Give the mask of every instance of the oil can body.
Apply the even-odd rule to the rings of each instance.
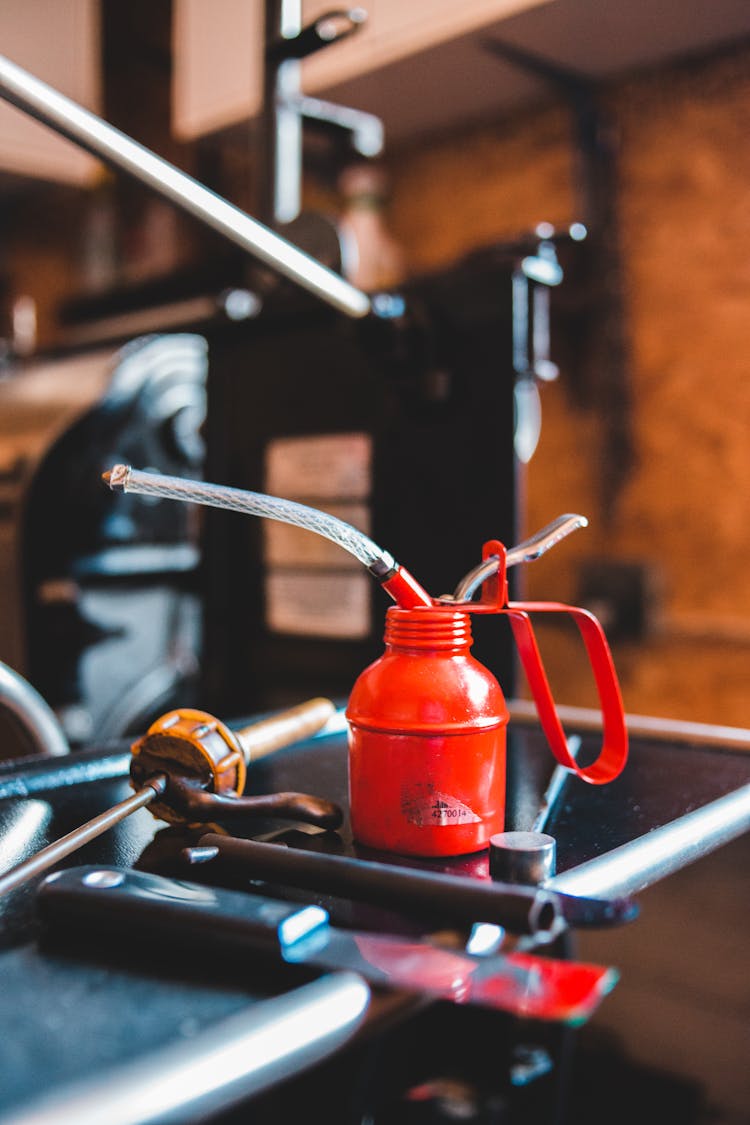
[[[377,849],[419,856],[461,855],[485,848],[491,835],[503,829],[504,816],[507,707],[496,677],[469,654],[472,641],[469,615],[458,611],[422,607],[411,610],[391,608],[387,616],[385,653],[362,673],[354,685],[347,709],[349,728],[349,782],[352,828],[357,842]]]

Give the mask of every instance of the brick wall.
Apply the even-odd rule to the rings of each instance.
[[[621,240],[631,359],[632,424],[636,461],[609,522],[599,507],[603,420],[596,408],[576,406],[566,375],[543,391],[544,433],[527,478],[528,529],[539,527],[561,511],[583,511],[593,524],[529,570],[530,593],[544,597],[575,597],[579,560],[592,557],[632,559],[649,567],[661,590],[648,639],[615,646],[627,710],[750,727],[750,141],[750,47],[744,46],[711,57],[635,76],[611,86],[605,96],[619,146]],[[548,105],[463,134],[423,144],[392,159],[391,225],[414,271],[440,266],[471,248],[531,228],[541,219],[560,225],[577,219],[569,118],[564,106]],[[592,704],[593,691],[578,673],[582,667],[573,638],[555,631],[544,637],[558,697],[570,703]]]

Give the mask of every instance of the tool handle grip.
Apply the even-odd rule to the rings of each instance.
[[[151,933],[175,933],[183,944],[207,938],[214,941],[217,949],[284,955],[293,944],[312,933],[328,929],[328,913],[321,908],[288,903],[258,895],[163,878],[147,872],[109,867],[84,866],[64,870],[45,880],[39,890],[37,899],[40,916],[48,926],[69,927],[78,932],[86,925],[101,926],[127,934],[134,933],[137,925]]]
[[[514,636],[542,726],[556,760],[583,780],[593,784],[602,784],[614,780],[624,768],[627,759],[628,739],[621,693],[609,646],[599,621],[589,612],[580,608],[552,602],[529,602],[525,603],[510,603],[501,611],[509,617]],[[535,613],[567,613],[575,621],[585,646],[596,684],[602,711],[603,729],[602,746],[596,760],[588,766],[580,766],[570,753],[563,728],[558,715],[529,615]]]

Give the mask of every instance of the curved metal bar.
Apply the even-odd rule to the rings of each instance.
[[[0,56],[0,97],[101,159],[139,180],[163,198],[195,217],[262,262],[345,314],[355,318],[365,317],[372,310],[369,297],[304,252],[163,159],[4,57]]]
[[[140,1125],[203,1119],[284,1081],[333,1054],[353,1036],[365,1018],[370,999],[370,988],[358,974],[347,971],[328,975],[275,998],[258,1002],[181,1042],[153,1051],[144,1057],[102,1070],[91,1078],[41,1097],[38,1101],[10,1112],[4,1125],[57,1125],[66,1120],[82,1125]]]
[[[0,663],[0,706],[5,708],[21,725],[32,741],[34,754],[49,757],[64,756],[70,753],[70,749],[66,737],[54,713],[40,694],[21,676],[5,664]]]
[[[570,895],[589,897],[625,895],[636,893],[750,830],[750,783],[611,851],[554,876],[543,885],[548,889]]]

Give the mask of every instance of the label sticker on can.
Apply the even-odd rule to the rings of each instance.
[[[411,823],[420,827],[461,825],[480,822],[481,818],[468,806],[453,796],[436,790],[427,785],[418,785],[402,791],[401,809],[406,819]]]

